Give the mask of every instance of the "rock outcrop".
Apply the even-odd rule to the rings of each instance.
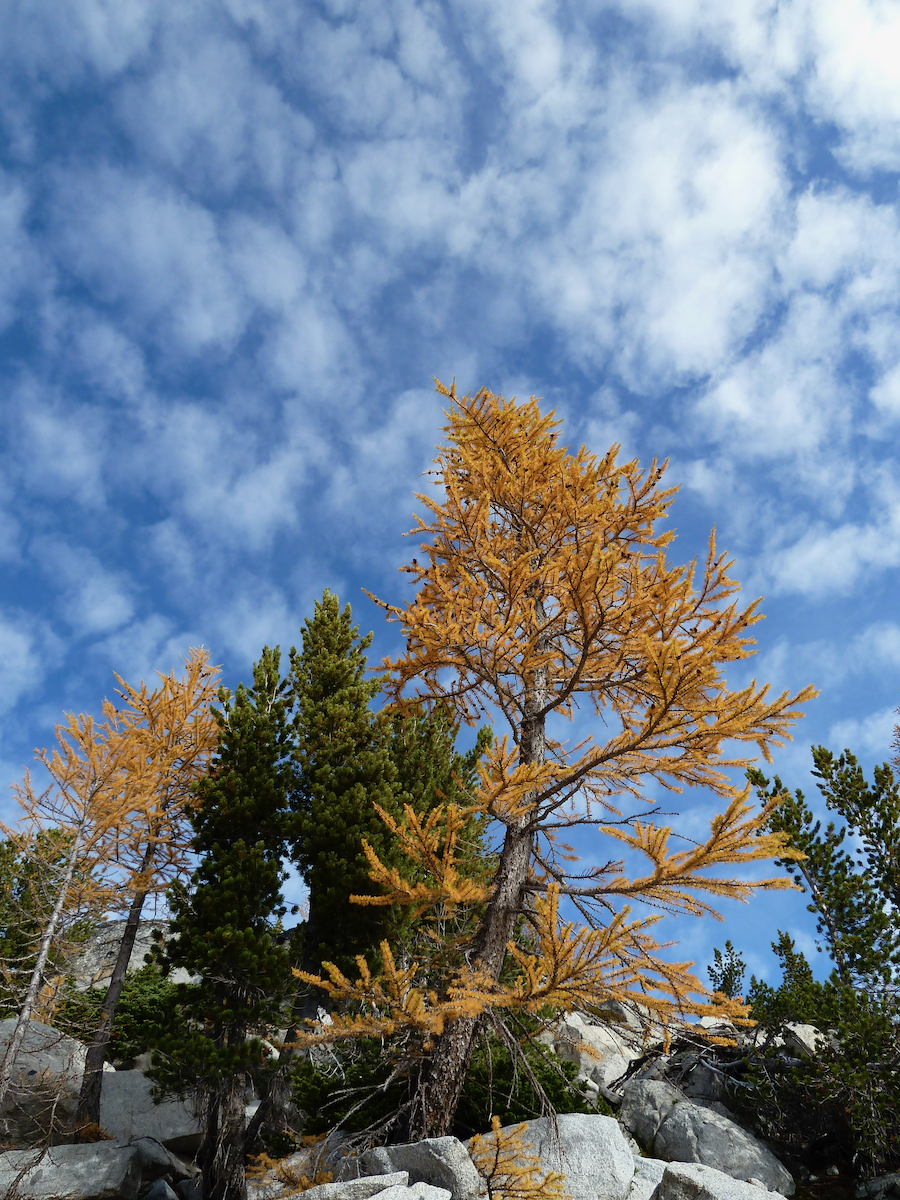
[[[407,1173],[410,1183],[425,1183],[448,1191],[454,1200],[478,1200],[481,1186],[477,1171],[463,1144],[453,1137],[448,1136],[407,1144],[374,1148],[366,1152],[357,1160],[347,1160],[340,1174],[347,1175],[358,1171],[360,1175],[369,1176],[399,1172]]]
[[[139,1070],[125,1070],[105,1074],[102,1083],[99,1125],[114,1138],[126,1140],[137,1137],[150,1137],[172,1150],[193,1153],[198,1149],[202,1130],[196,1107],[188,1100],[170,1097],[157,1104],[153,1101],[151,1080]]]
[[[713,1167],[739,1181],[758,1180],[766,1189],[790,1196],[794,1190],[794,1179],[768,1148],[731,1118],[722,1105],[702,1104],[689,1099],[676,1086],[660,1081],[633,1081],[625,1084],[619,1119],[649,1153],[663,1160],[698,1164]]]
[[[135,1148],[107,1142],[102,1142],[90,1145],[66,1145],[51,1147],[43,1151],[15,1150],[0,1154],[0,1196],[15,1196],[17,1200],[137,1200],[142,1177],[140,1156]]]
[[[90,988],[107,986],[118,955],[125,924],[123,920],[111,920],[98,925],[89,938],[73,957],[70,968],[76,990],[83,991]],[[150,919],[140,921],[135,942],[127,969],[129,974],[146,966],[145,959],[155,944],[154,931],[162,932],[164,938],[168,935],[170,923],[164,920]],[[174,983],[194,981],[194,976],[179,968],[172,971],[168,978]]]

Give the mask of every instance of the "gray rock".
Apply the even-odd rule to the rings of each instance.
[[[686,1101],[675,1106],[660,1127],[652,1146],[653,1155],[669,1161],[695,1163],[713,1167],[739,1181],[760,1180],[767,1189],[789,1196],[794,1192],[794,1179],[773,1154],[759,1140],[728,1117],[708,1107]]]
[[[18,1200],[136,1200],[141,1180],[138,1156],[134,1149],[106,1142],[92,1144],[55,1146],[45,1151],[17,1150],[0,1154],[0,1196],[15,1195]]]
[[[23,1083],[29,1078],[39,1076],[59,1082],[76,1091],[80,1090],[87,1050],[83,1043],[65,1035],[40,1021],[31,1020],[26,1023],[25,1035],[16,1060],[15,1071]],[[0,1061],[4,1055],[13,1035],[18,1019],[12,1017],[0,1021]]]
[[[150,1137],[140,1137],[132,1140],[129,1144],[138,1155],[143,1182],[151,1181],[167,1176],[176,1182],[197,1176],[199,1169],[184,1162],[158,1141]]]
[[[701,1102],[710,1101],[722,1102],[727,1098],[728,1094],[723,1073],[698,1057],[693,1065],[683,1072],[681,1079],[681,1087],[687,1097]]]
[[[634,1158],[623,1133],[617,1122],[611,1117],[583,1114],[563,1114],[556,1117],[555,1126],[552,1118],[541,1118],[527,1123],[522,1141],[531,1144],[531,1152],[538,1156],[545,1170],[559,1172],[565,1177],[563,1187],[572,1200],[627,1200],[634,1173]]]
[[[377,1194],[379,1200],[451,1200],[451,1194],[449,1190],[422,1182],[416,1182],[406,1186],[394,1185]]]
[[[606,1001],[593,1010],[606,1021],[623,1026],[640,1033],[650,1022],[647,1012],[641,1010],[635,1005],[612,999]]]
[[[104,1074],[100,1108],[100,1126],[114,1137],[124,1140],[144,1136],[153,1138],[172,1150],[190,1152],[197,1148],[201,1132],[201,1124],[193,1105],[187,1101],[175,1098],[162,1101],[158,1106],[154,1104],[151,1093],[151,1082],[139,1071],[132,1070]]]
[[[668,1161],[700,1164],[715,1168],[740,1181],[759,1179],[767,1189],[791,1196],[794,1190],[794,1179],[772,1153],[755,1137],[732,1120],[728,1110],[718,1103],[702,1105],[686,1099],[673,1085],[655,1081],[637,1081],[625,1085],[619,1118],[650,1154]]]
[[[100,923],[73,959],[71,966],[77,990],[83,991],[93,987],[104,987],[108,985],[117,957],[126,922],[122,919]],[[154,930],[159,930],[165,937],[168,933],[170,922],[163,920],[148,919],[140,921],[134,946],[126,970],[131,973],[145,966],[145,958],[155,944],[153,937]],[[171,982],[190,982],[196,979],[178,967],[168,977]]]
[[[203,1196],[202,1181],[200,1177],[182,1181],[178,1184],[175,1190],[180,1200],[203,1200]]]
[[[42,1144],[53,1127],[57,1129],[76,1111],[87,1051],[84,1044],[39,1021],[31,1020],[25,1025],[25,1035],[14,1065],[9,1089],[3,1105],[0,1132],[10,1143],[25,1146]],[[0,1021],[0,1063],[5,1056],[17,1022],[15,1017]]]
[[[588,1025],[576,1014],[572,1014],[559,1027],[554,1045],[557,1057],[577,1064],[579,1075],[596,1083],[607,1086],[623,1074],[631,1062],[642,1053],[640,1042],[632,1034],[632,1042],[620,1031],[605,1025]]]
[[[782,1041],[783,1046],[788,1052],[807,1057],[813,1056],[827,1041],[826,1036],[818,1029],[812,1025],[790,1022],[785,1025]]]
[[[739,1029],[730,1021],[710,1016],[704,1016],[699,1019],[698,1025],[712,1037],[729,1039],[737,1042],[740,1037]]]
[[[736,1180],[727,1174],[708,1166],[692,1163],[668,1164],[659,1187],[656,1200],[761,1200],[768,1194],[757,1185]]]
[[[855,1193],[856,1200],[862,1200],[866,1197],[882,1197],[889,1192],[900,1192],[900,1173],[893,1173],[861,1182],[856,1188]]]
[[[408,1144],[375,1148],[364,1153],[358,1161],[359,1175],[386,1174],[399,1171],[407,1171],[410,1183],[424,1183],[447,1190],[454,1200],[479,1200],[480,1179],[466,1148],[457,1138],[446,1136]]]
[[[684,1101],[683,1094],[673,1085],[661,1080],[634,1080],[625,1084],[622,1090],[623,1099],[617,1117],[627,1130],[632,1133],[644,1149],[651,1152],[659,1128],[676,1104]]]
[[[659,1185],[669,1164],[655,1158],[634,1157],[635,1172],[628,1200],[650,1200],[654,1196]]]
[[[369,1175],[338,1182],[333,1182],[315,1186],[303,1192],[304,1200],[367,1200],[393,1187],[406,1187],[409,1181],[408,1171],[387,1174]],[[285,1160],[285,1166],[291,1160]]]
[[[178,1196],[164,1179],[159,1178],[151,1187],[142,1200],[179,1200]]]

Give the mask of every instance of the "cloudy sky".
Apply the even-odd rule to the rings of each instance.
[[[786,782],[809,789],[809,744],[852,747],[867,764],[887,758],[900,695],[898,423],[900,419],[900,77],[900,5],[894,0],[456,0],[315,0],[4,0],[0,59],[0,345],[2,456],[0,483],[0,774],[15,781],[65,709],[97,711],[115,670],[134,682],[177,664],[190,645],[205,643],[231,683],[245,676],[264,642],[290,645],[326,585],[348,600],[383,654],[394,638],[360,588],[396,601],[405,595],[396,567],[416,550],[402,539],[443,421],[431,378],[543,399],[565,419],[565,439],[603,452],[613,440],[642,461],[668,456],[676,559],[701,555],[713,524],[749,600],[765,596],[753,673],[779,690],[814,683],[822,693],[774,766]],[[753,969],[769,970],[766,946],[780,926],[812,945],[802,899],[785,895],[676,932],[701,967],[726,936],[745,946]],[[686,821],[714,810],[692,797]]]

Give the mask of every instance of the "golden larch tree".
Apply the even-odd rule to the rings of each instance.
[[[746,1010],[718,995],[713,1003],[686,963],[665,962],[647,927],[661,915],[631,919],[627,902],[639,899],[666,913],[713,914],[710,898],[748,898],[755,887],[789,886],[783,878],[752,882],[715,873],[786,853],[783,837],[765,832],[766,811],[756,813],[726,773],[754,761],[740,750],[748,743],[767,760],[815,690],[769,698],[767,686],[729,690],[724,671],[753,652],[749,628],[761,618],[757,602],[740,609],[726,559],[711,537],[705,565],[672,566],[665,555],[674,533],[659,530],[677,489],[660,486],[666,464],[618,463],[616,445],[602,457],[560,445],[553,414],[542,414],[535,398],[521,405],[485,390],[464,397],[438,383],[449,402],[447,441],[435,459],[439,496],[419,495],[428,512],[411,533],[425,538],[420,557],[404,568],[418,585],[415,600],[402,607],[382,604],[405,636],[406,651],[384,662],[392,704],[450,705],[469,724],[501,714],[509,734],[495,741],[481,769],[480,789],[470,810],[485,813],[503,830],[496,870],[486,885],[467,880],[457,867],[454,839],[463,814],[449,805],[434,811],[424,824],[409,810],[400,824],[384,815],[417,868],[419,881],[412,886],[366,848],[380,895],[357,898],[362,903],[404,903],[444,913],[461,904],[482,912],[474,940],[439,989],[417,962],[398,964],[384,945],[384,974],[374,979],[360,961],[360,979],[352,981],[333,968],[319,984],[344,1010],[329,1029],[310,1028],[308,1042],[407,1029],[417,1030],[427,1050],[410,1120],[411,1137],[438,1136],[450,1129],[482,1014],[489,1009],[592,1006],[612,997],[643,1003],[660,1020],[707,1011],[740,1016]],[[641,797],[649,781],[668,789],[703,788],[725,805],[704,841],[673,849],[671,828],[656,824]],[[646,872],[631,878],[620,860],[580,869],[562,838],[568,831],[589,826],[647,861]],[[559,723],[585,704],[594,711],[600,735],[570,746]],[[613,807],[623,795],[639,816]],[[564,921],[560,901],[577,917]]]
[[[144,905],[149,894],[165,892],[174,877],[187,872],[191,859],[192,830],[189,819],[194,784],[205,775],[218,739],[218,727],[210,705],[217,697],[219,668],[210,666],[208,652],[202,647],[189,650],[183,675],[158,673],[160,684],[151,691],[143,681],[135,688],[116,674],[122,704],[114,718],[136,738],[140,755],[140,769],[123,777],[120,803],[127,816],[128,836],[122,839],[118,864],[122,897],[129,898],[126,922],[101,1012],[101,1021],[89,1045],[76,1120],[80,1126],[99,1123],[102,1072]]]
[[[37,832],[52,827],[60,831],[67,853],[57,872],[56,899],[41,938],[38,955],[0,1075],[0,1103],[8,1087],[19,1048],[40,988],[51,946],[66,907],[97,915],[126,908],[127,916],[98,1026],[88,1051],[77,1117],[79,1125],[98,1122],[102,1068],[146,896],[165,891],[174,877],[189,867],[191,831],[188,816],[193,784],[204,774],[217,741],[217,726],[210,707],[215,698],[218,669],[210,666],[205,649],[190,650],[182,677],[160,675],[160,685],[151,691],[143,682],[135,688],[118,676],[120,707],[104,699],[102,721],[72,714],[56,729],[57,748],[35,752],[52,781],[45,791],[36,793],[29,774],[14,789],[23,812],[17,828],[0,827],[24,856],[41,845]]]
[[[53,942],[67,909],[95,916],[116,903],[117,886],[109,872],[120,846],[131,831],[129,817],[122,809],[120,798],[127,780],[143,769],[136,731],[117,721],[111,704],[104,713],[106,720],[96,723],[91,716],[69,714],[65,722],[56,728],[57,747],[50,752],[37,750],[36,757],[51,777],[51,784],[43,792],[36,792],[29,772],[13,789],[23,811],[17,828],[0,827],[23,860],[42,851],[41,830],[55,829],[64,852],[55,866],[54,901],[41,933],[36,959],[22,1000],[14,1032],[0,1067],[0,1107],[4,1103],[31,1014],[39,995]]]

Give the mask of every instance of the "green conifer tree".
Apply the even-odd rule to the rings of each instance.
[[[395,771],[395,802],[398,807],[409,806],[422,817],[441,803],[456,805],[463,809],[473,801],[478,782],[478,762],[492,741],[492,732],[486,725],[480,729],[474,746],[463,754],[455,749],[460,726],[446,707],[435,707],[431,713],[413,708],[391,715],[387,726],[388,752]],[[468,817],[459,835],[457,859],[471,877],[486,880],[492,868],[492,860],[486,846],[487,820],[483,814],[474,814]],[[414,941],[417,926],[408,909],[392,905],[390,912],[391,931],[387,939],[396,947],[409,940]],[[386,859],[401,865],[397,845],[386,847]],[[417,872],[412,864],[405,861],[402,865],[408,879],[414,880]],[[458,918],[474,919],[473,913],[459,913]],[[444,928],[441,935],[448,941],[451,930]]]
[[[302,959],[305,970],[318,972],[323,961],[333,961],[343,968],[351,967],[357,954],[370,952],[385,937],[385,913],[378,909],[351,906],[349,896],[370,891],[369,864],[361,846],[364,838],[386,854],[389,838],[374,804],[394,814],[397,770],[392,762],[383,723],[377,720],[369,705],[380,690],[380,680],[368,678],[366,652],[373,635],[360,638],[348,605],[341,611],[337,596],[327,590],[302,628],[302,650],[292,650],[290,680],[296,702],[294,731],[297,778],[293,794],[291,830],[292,857],[309,889],[309,910],[304,932]],[[302,1015],[314,1015],[315,997],[309,997]]]
[[[789,833],[791,846],[805,853],[802,860],[781,862],[811,899],[808,909],[818,917],[819,949],[828,953],[835,967],[825,981],[817,982],[806,959],[783,930],[772,947],[782,966],[782,980],[776,988],[752,977],[748,997],[753,1016],[769,1039],[782,1032],[789,1021],[812,1024],[828,1036],[812,1058],[786,1059],[774,1043],[764,1044],[750,1071],[749,1112],[757,1130],[789,1155],[816,1143],[827,1145],[835,1157],[845,1156],[855,1171],[876,1174],[900,1165],[900,1092],[897,1082],[900,1065],[900,1027],[897,988],[900,942],[900,791],[888,763],[876,768],[874,786],[868,785],[855,757],[847,750],[837,759],[824,747],[813,747],[814,771],[828,808],[845,819],[845,826],[821,825],[799,790],[791,797],[777,777],[771,787],[760,771],[747,772],[761,798],[784,797],[770,819],[770,829]]]
[[[821,949],[831,956],[838,981],[849,987],[882,989],[892,984],[900,952],[900,793],[888,764],[875,769],[875,786],[870,789],[854,756],[848,750],[836,760],[825,747],[813,747],[814,772],[828,807],[842,816],[847,824],[839,829],[832,821],[824,829],[798,788],[791,796],[777,777],[771,786],[758,769],[747,772],[761,799],[784,798],[770,819],[770,829],[789,834],[791,845],[805,854],[804,860],[779,860],[801,889],[811,894],[808,910],[816,915]],[[857,835],[862,841],[864,856],[858,860],[845,846]]]
[[[199,1090],[205,1104],[205,1130],[201,1157],[205,1200],[245,1200],[245,1089],[264,1069],[265,1053],[257,1033],[276,1020],[291,978],[289,958],[273,924],[281,915],[286,802],[291,780],[291,749],[288,717],[289,689],[279,678],[279,652],[266,647],[254,669],[254,688],[239,687],[233,699],[223,688],[218,749],[209,775],[198,785],[193,845],[201,860],[188,888],[175,884],[170,895],[174,932],[159,955],[165,971],[179,966],[202,978],[197,985],[179,985],[167,1035],[161,1038],[151,1072],[163,1091]]]
[[[375,967],[380,943],[386,939],[402,954],[411,952],[422,931],[402,908],[353,905],[350,896],[371,894],[370,866],[362,847],[365,839],[387,863],[399,862],[401,855],[375,806],[397,818],[405,804],[421,814],[446,801],[466,805],[474,794],[479,759],[491,736],[488,730],[481,731],[472,750],[460,755],[455,748],[458,726],[444,709],[410,711],[402,715],[372,712],[371,705],[380,692],[381,680],[368,678],[366,652],[373,636],[360,637],[348,604],[341,610],[337,596],[327,590],[302,629],[302,650],[291,650],[291,683],[296,703],[293,731],[297,772],[291,804],[290,837],[293,859],[309,889],[309,914],[303,928],[301,957],[304,970],[318,972],[324,960],[354,970],[356,955],[365,955]],[[253,1137],[273,1134],[294,1120],[290,1074],[297,1065],[286,1054],[251,1127]],[[484,819],[472,816],[461,833],[462,851],[475,874],[477,860],[484,860]],[[302,1019],[314,1016],[320,996],[310,990],[300,995],[286,1041],[290,1044]],[[373,1073],[373,1088],[380,1089],[391,1069]],[[451,943],[449,929],[434,930]]]

